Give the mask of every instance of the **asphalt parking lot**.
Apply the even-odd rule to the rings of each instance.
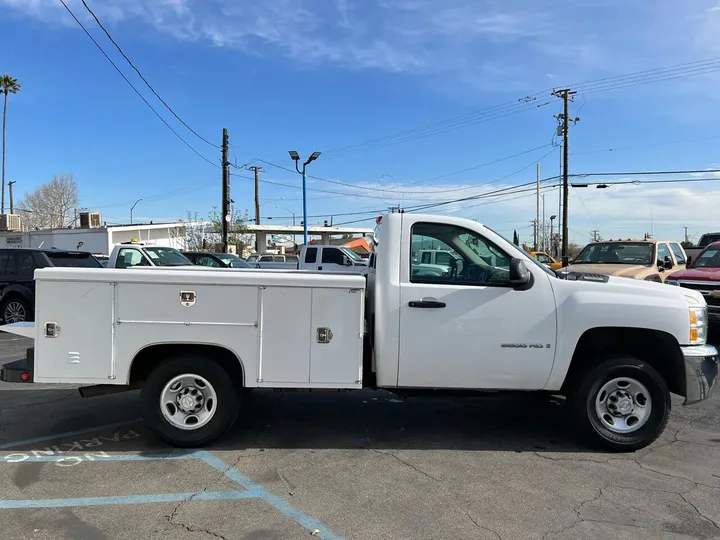
[[[720,396],[686,409],[677,399],[666,434],[652,446],[635,454],[616,455],[587,450],[576,440],[566,424],[563,405],[549,398],[492,396],[475,399],[411,399],[403,402],[386,392],[328,393],[252,393],[246,400],[243,415],[230,436],[205,451],[181,452],[157,442],[142,425],[138,392],[82,400],[73,387],[19,386],[0,383],[0,536],[3,540],[206,539],[210,538],[248,540],[309,538],[388,539],[581,539],[612,538],[643,539],[720,538]],[[0,333],[0,364],[21,358],[29,341]]]

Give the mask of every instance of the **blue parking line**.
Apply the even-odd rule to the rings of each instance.
[[[136,423],[140,423],[141,419],[134,419],[127,421],[119,422],[97,426],[79,430],[59,433],[52,435],[39,437],[18,441],[0,444],[0,450],[21,446],[30,445],[41,442],[80,435],[95,431],[119,427]]]
[[[253,491],[245,490],[235,491],[203,492],[177,493],[102,497],[49,499],[27,500],[0,500],[0,509],[26,509],[94,506],[140,504],[168,502],[197,501],[209,501],[243,499],[256,499],[261,497],[260,493]]]
[[[228,478],[253,493],[257,493],[259,498],[263,500],[310,532],[320,531],[314,535],[325,540],[339,540],[343,538],[336,535],[324,524],[293,506],[283,498],[269,492],[261,485],[252,480],[208,451],[199,451],[200,458],[210,466],[221,472]]]

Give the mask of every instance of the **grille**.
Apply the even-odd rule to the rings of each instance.
[[[680,281],[679,284],[682,287],[698,291],[702,293],[706,301],[709,306],[720,306],[720,296],[712,296],[711,293],[715,292],[720,293],[720,282],[709,282],[705,283],[697,282],[684,282]]]

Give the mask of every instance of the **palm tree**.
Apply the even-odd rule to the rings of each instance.
[[[2,192],[0,206],[0,213],[5,214],[5,157],[6,141],[5,137],[6,133],[6,118],[8,98],[9,94],[14,94],[21,90],[21,86],[16,79],[6,74],[0,75],[0,90],[4,95],[3,117],[2,126]]]

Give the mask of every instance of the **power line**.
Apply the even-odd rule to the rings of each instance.
[[[482,109],[452,118],[361,142],[323,151],[327,159],[354,154],[358,152],[377,149],[386,146],[414,140],[466,127],[482,122],[501,118],[510,114],[516,114],[546,105],[551,102],[544,102],[539,105],[532,104],[541,96],[554,90],[550,88],[531,95],[498,105]],[[670,80],[720,71],[720,57],[690,62],[576,83],[566,86],[571,87],[586,95],[634,86]]]
[[[694,142],[709,140],[720,139],[720,135],[712,136],[707,137],[668,141],[653,143],[638,145],[611,148],[573,152],[569,155],[578,155],[599,153],[629,150],[652,147],[676,144],[680,144]]]
[[[62,5],[102,54],[118,73],[148,107],[178,139],[203,160],[218,168],[221,167],[204,156],[198,151],[179,134],[157,111],[139,91],[125,75],[108,55],[87,29],[67,5],[64,0],[59,0]]]
[[[94,19],[98,25],[118,51],[133,69],[145,84],[172,115],[192,133],[201,140],[211,146],[220,149],[219,145],[213,143],[202,136],[198,133],[179,116],[170,106],[155,90],[125,53],[119,45],[113,38],[94,12],[89,6],[85,0],[81,0],[82,4]]]

